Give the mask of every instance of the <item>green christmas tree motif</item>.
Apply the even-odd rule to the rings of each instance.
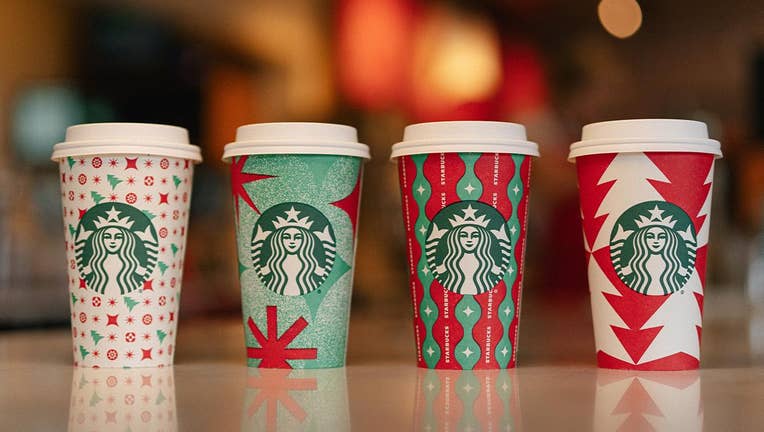
[[[81,345],[80,344],[79,349],[83,360],[84,360],[86,356],[90,354],[90,352]]]
[[[181,177],[180,179],[177,175],[173,175],[173,181],[175,185],[176,189],[182,182]]]
[[[160,261],[160,262],[156,263],[159,268],[162,275],[164,275],[165,271],[167,270],[168,266],[166,263]]]
[[[242,260],[238,260],[238,272],[240,277],[247,269],[248,271],[248,267],[244,265],[241,261]]]
[[[179,250],[178,246],[173,243],[172,245],[171,243],[171,247],[173,254],[174,257],[176,254]]]
[[[161,390],[160,391],[155,401],[155,405],[160,405],[164,400],[165,402],[166,398],[163,394]]]
[[[95,391],[92,396],[89,403],[90,407],[92,407],[96,405],[103,400]]]
[[[122,180],[111,174],[107,174],[107,179],[113,190],[120,182],[121,184]]]
[[[78,299],[72,292],[71,294],[71,300],[73,305],[77,303]]]
[[[70,169],[76,164],[76,162],[74,158],[72,157],[67,157],[67,161]]]
[[[97,345],[100,340],[104,338],[104,336],[103,336],[96,331],[95,330],[91,330],[91,338],[93,339],[94,343],[94,345]]]
[[[104,201],[105,197],[97,192],[95,191],[91,191],[91,196],[93,200],[96,204],[99,204],[103,199]]]
[[[150,220],[152,220],[156,217],[154,214],[147,210],[142,210],[143,214]]]
[[[159,338],[160,342],[160,344],[164,342],[163,341],[167,335],[167,333],[163,331],[160,329],[161,330],[157,330],[157,337]]]
[[[123,296],[123,299],[129,310],[130,311],[132,312],[133,308],[141,302],[137,301],[128,296]]]
[[[76,234],[76,228],[70,224],[69,224],[68,228],[71,236],[73,238],[75,238]]]

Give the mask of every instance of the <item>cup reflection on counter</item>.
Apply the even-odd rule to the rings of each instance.
[[[703,430],[703,408],[701,400],[701,379],[698,371],[687,371],[667,373],[663,372],[630,372],[599,369],[597,377],[597,382],[594,413],[594,431],[636,431],[649,430],[658,432],[679,431],[695,432]]]
[[[121,369],[74,368],[69,416],[69,432],[92,431],[106,431],[147,430],[168,432],[177,431],[177,420],[173,368],[169,367],[155,368]]]
[[[246,383],[246,389],[241,417],[241,431],[316,430],[314,431],[350,431],[349,408],[345,368],[323,369],[297,369],[299,370],[249,368]]]
[[[416,390],[416,402],[413,431],[461,431],[466,430],[481,431],[517,431],[521,429],[519,390],[515,373],[511,370],[452,371],[419,369]]]

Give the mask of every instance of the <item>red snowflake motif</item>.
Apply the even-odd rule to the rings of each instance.
[[[143,301],[143,304],[146,306],[150,306],[151,304],[151,300],[149,298],[145,298]]]
[[[129,343],[135,342],[136,338],[136,334],[133,332],[129,332],[125,334],[125,341]]]
[[[98,176],[94,176],[92,179],[92,182],[97,185],[98,184],[100,184],[101,180],[102,179]]]
[[[75,199],[75,192],[73,191],[69,191],[68,196],[69,200],[72,201]]]
[[[107,358],[112,361],[116,360],[118,357],[118,352],[114,349],[109,349],[107,352]]]
[[[109,167],[114,168],[118,166],[118,162],[117,159],[110,159],[108,163],[109,165]]]
[[[168,181],[169,180],[165,177],[161,179],[161,183],[164,185],[166,185]]]
[[[82,185],[86,184],[87,182],[87,176],[84,174],[79,174],[78,179],[79,184]]]
[[[162,212],[161,214],[160,212],[160,217],[161,219],[165,219],[167,216],[168,215],[164,212]]]
[[[186,192],[184,192],[182,198],[182,200],[185,204],[188,200],[188,193]]]
[[[85,337],[85,335],[84,331],[80,331],[80,337],[83,338]]]
[[[112,193],[109,197],[110,201],[112,201],[113,202],[118,200],[118,196],[117,195]]]
[[[109,342],[113,342],[117,339],[115,334],[114,333],[110,333],[107,338],[108,338]]]
[[[159,230],[159,236],[162,238],[166,238],[168,234],[168,232],[167,228],[164,227]],[[164,252],[163,250],[162,252]]]
[[[153,165],[153,160],[150,159],[146,159],[144,162],[144,166],[148,168],[151,168]]]
[[[80,303],[83,304],[85,303],[85,298],[83,297],[82,296],[79,300]]]
[[[82,311],[79,315],[79,320],[81,323],[85,323],[87,320],[87,315],[83,312]]]
[[[101,300],[101,298],[97,296],[94,296],[91,300],[91,302],[92,306],[96,307],[100,307],[102,303]]]
[[[167,349],[168,349],[168,355],[172,355],[173,347],[173,346],[174,345],[170,344]]]
[[[150,334],[146,333],[144,333],[143,338],[144,341],[149,341],[151,337]]]
[[[292,368],[286,360],[303,359],[317,359],[317,348],[288,348],[289,344],[308,326],[308,322],[302,317],[298,319],[278,338],[277,306],[267,306],[266,310],[267,320],[267,339],[250,316],[247,323],[252,334],[261,347],[247,347],[247,357],[253,359],[262,359],[259,365],[260,368]]]
[[[130,316],[129,315],[126,319],[126,323],[129,324],[133,324],[134,322],[134,317]]]
[[[150,203],[152,200],[152,196],[150,194],[146,194],[144,197],[144,201],[147,203]]]
[[[179,197],[176,193],[173,198],[173,199],[176,203],[179,199]]]
[[[135,184],[135,180],[134,177],[130,176],[126,179],[126,183],[131,186]]]
[[[153,318],[150,314],[146,314],[142,317],[142,321],[144,325],[149,325],[152,323],[153,319]]]
[[[158,300],[158,304],[161,306],[165,306],[166,304],[166,296],[160,296]]]
[[[91,163],[92,167],[97,169],[101,167],[103,163],[102,159],[100,157],[96,157],[92,159]]]
[[[165,286],[165,282],[164,281],[160,281],[160,287],[164,287]],[[164,250],[161,251],[164,252]]]
[[[174,167],[180,167],[180,163],[179,161],[175,161],[174,165],[176,166]]]
[[[160,166],[162,169],[166,169],[169,168],[169,160],[165,158],[163,158],[160,162]]]
[[[108,305],[112,307],[116,306],[117,303],[116,300],[117,299],[111,298],[108,301]]]
[[[79,200],[85,200],[86,196],[84,193],[80,193],[79,196]]]
[[[97,358],[99,357],[100,353],[98,350],[94,350],[92,353],[93,356]]]
[[[86,164],[86,160],[84,158],[80,158],[79,161],[78,160],[80,166],[84,166]]]
[[[93,315],[95,316],[92,316],[91,320],[96,323],[98,323],[100,319],[98,315]]]
[[[177,235],[177,229],[173,229],[173,235]]]
[[[165,315],[159,315],[159,317],[158,318],[160,322],[164,322],[165,317],[163,316]]]
[[[73,327],[72,330],[73,338],[76,338],[77,336],[77,331],[76,327]]]
[[[125,198],[125,201],[129,204],[135,204],[135,203],[137,200],[137,195],[134,193],[128,193]]]
[[[158,352],[158,353],[160,356],[164,354],[164,353],[163,349],[160,348]]]

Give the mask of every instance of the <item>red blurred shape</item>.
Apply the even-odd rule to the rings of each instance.
[[[504,50],[503,67],[503,84],[500,98],[502,111],[511,117],[518,114],[537,110],[546,106],[549,99],[549,88],[545,68],[538,50],[529,43],[521,42],[507,43]]]

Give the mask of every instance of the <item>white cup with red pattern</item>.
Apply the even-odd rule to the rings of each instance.
[[[181,127],[134,123],[99,123],[73,126],[67,129],[65,142],[55,145],[51,159],[59,163],[72,328],[74,364],[87,367],[152,367],[172,365],[176,334],[194,163],[202,162],[199,147],[189,144],[187,131]]]

